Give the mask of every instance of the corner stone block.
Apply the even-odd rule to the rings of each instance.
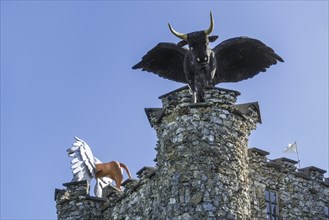
[[[312,166],[308,167],[306,167],[298,170],[298,172],[304,173],[304,174],[308,176],[312,179],[319,180],[319,181],[323,181],[324,179],[324,173],[326,173],[326,171],[322,169]]]
[[[147,178],[155,174],[157,169],[154,167],[144,166],[143,168],[139,170],[136,174],[137,174],[138,178],[142,179]]]
[[[122,183],[123,188],[124,187],[125,187],[125,191],[128,191],[136,189],[138,187],[139,181],[138,179],[128,179],[126,180]]]
[[[299,162],[297,161],[283,157],[281,158],[280,158],[272,160],[272,162],[276,163],[282,166],[283,168],[284,169],[289,170],[291,172],[295,172],[297,168],[296,167],[295,165]]]
[[[81,181],[77,182],[71,182],[62,184],[66,187],[66,190],[60,190],[56,189],[55,194],[56,203],[57,211],[57,218],[61,220],[68,219],[102,219],[101,208],[105,202],[105,200],[89,196],[89,185],[87,181]]]

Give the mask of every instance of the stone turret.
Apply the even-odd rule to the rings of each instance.
[[[199,219],[207,217],[230,219],[250,219],[250,204],[248,192],[248,161],[247,144],[250,131],[255,128],[256,124],[260,120],[257,104],[253,103],[241,106],[234,104],[239,93],[235,91],[215,88],[206,90],[206,103],[191,104],[189,90],[185,87],[160,97],[163,104],[163,109],[146,109],[151,125],[155,128],[159,140],[157,146],[157,159],[158,175],[162,178],[163,188],[159,193],[163,204],[170,204],[162,210],[171,219],[176,217],[193,218]]]

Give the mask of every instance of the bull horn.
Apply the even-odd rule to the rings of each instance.
[[[210,27],[206,30],[204,31],[206,35],[211,35],[209,34],[213,31],[214,27],[214,21],[212,16],[212,12],[210,12]]]
[[[174,30],[170,24],[169,22],[168,24],[169,28],[172,33],[179,38],[183,40],[187,40],[187,34],[183,34],[178,32]]]

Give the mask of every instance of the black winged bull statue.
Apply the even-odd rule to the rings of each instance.
[[[175,81],[188,84],[191,91],[194,103],[205,101],[204,94],[205,87],[212,87],[222,82],[236,82],[251,78],[261,72],[265,72],[267,68],[277,63],[277,61],[283,62],[283,59],[275,53],[273,49],[267,46],[259,40],[246,37],[238,37],[229,39],[222,42],[212,49],[208,47],[209,42],[213,42],[219,37],[214,35],[210,36],[214,28],[214,23],[211,11],[210,13],[210,26],[207,30],[194,32],[187,34],[183,34],[176,31],[168,24],[171,32],[176,36],[183,40],[176,44],[172,43],[160,43],[152,49],[144,56],[140,62],[132,67],[134,69],[141,69],[144,71],[152,72],[164,78]],[[189,49],[183,47],[187,44]]]

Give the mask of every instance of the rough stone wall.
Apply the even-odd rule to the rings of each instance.
[[[188,89],[184,88],[162,96],[163,108],[147,111],[151,125],[155,128],[159,140],[156,147],[157,153],[156,159],[157,163],[157,171],[150,176],[143,173],[147,171],[142,170],[140,180],[127,187],[128,195],[123,195],[115,200],[115,202],[110,202],[105,210],[105,217],[111,219],[206,219],[246,219],[250,218],[250,207],[248,183],[247,142],[250,130],[255,128],[258,117],[245,117],[234,104],[238,93],[234,91],[216,89],[206,90],[206,103],[198,104],[190,104],[191,98]]]
[[[252,217],[255,219],[267,219],[264,193],[266,188],[277,192],[278,198],[279,215],[280,219],[329,219],[329,216],[324,213],[329,204],[329,183],[325,182],[324,175],[325,171],[315,167],[308,167],[297,171],[295,164],[298,162],[285,158],[281,158],[269,161],[266,156],[270,153],[255,148],[249,149],[249,171],[250,187],[251,205]]]
[[[214,218],[231,219],[246,219],[250,217],[250,205],[248,191],[247,141],[251,129],[255,129],[255,123],[249,118],[243,118],[234,104],[236,100],[237,92],[226,90],[213,89],[206,92],[206,104],[190,104],[190,95],[187,89],[161,96],[164,108],[164,113],[161,118],[161,123],[157,123],[158,118],[153,119],[153,124],[156,130],[159,141],[157,145],[157,161],[158,173],[162,178],[164,189],[160,192],[163,203],[171,203],[163,211],[169,219],[179,218],[194,219]]]
[[[279,200],[279,219],[327,219],[324,210],[328,205],[329,188],[327,183],[323,182],[323,170],[313,167],[306,168],[296,171],[295,162],[285,158],[269,161],[267,157],[268,152],[255,148],[247,150],[248,137],[251,131],[256,128],[256,123],[261,122],[258,103],[250,103],[239,105],[234,104],[239,93],[234,91],[221,89],[207,89],[206,94],[206,103],[196,104],[190,104],[191,97],[186,87],[160,97],[164,108],[145,109],[151,126],[155,128],[158,139],[156,146],[156,168],[146,167],[137,172],[138,179],[124,182],[125,191],[118,191],[114,186],[108,186],[103,192],[103,199],[89,196],[89,187],[86,182],[66,183],[66,190],[56,190],[55,197],[58,215],[58,219],[267,219],[265,200],[265,189],[270,189],[278,192]]]
[[[72,182],[63,184],[66,188],[66,190],[60,190],[56,189],[55,194],[57,213],[58,219],[98,219],[102,219],[103,215],[102,216],[101,208],[105,200],[95,197],[89,196],[89,184],[85,181],[78,182]]]
[[[148,109],[147,114],[151,124],[155,128],[159,140],[156,147],[157,153],[156,159],[157,163],[156,170],[149,168],[144,169],[139,172],[140,179],[127,182],[125,192],[119,192],[113,187],[108,187],[104,192],[104,201],[102,205],[102,218],[109,219],[216,219],[250,219],[250,206],[248,182],[248,166],[247,143],[250,132],[260,118],[252,103],[249,110],[246,106],[240,108],[234,104],[239,93],[235,91],[214,88],[206,90],[206,103],[196,104],[191,104],[191,96],[187,87],[185,87],[160,97],[164,107],[160,109]],[[66,216],[61,214],[67,212],[65,206],[57,206],[61,209],[58,216]],[[65,192],[57,196],[57,203],[62,202]]]

